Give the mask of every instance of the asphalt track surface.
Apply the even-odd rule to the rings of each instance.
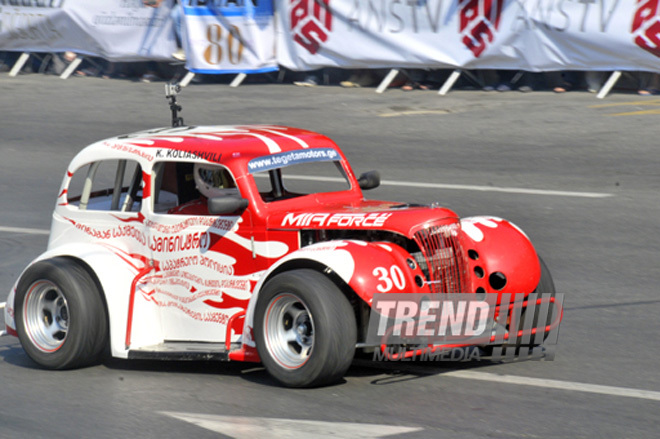
[[[329,135],[343,148],[357,173],[378,168],[386,184],[365,194],[369,198],[419,202],[439,201],[463,215],[487,214],[508,218],[527,232],[550,267],[559,293],[565,293],[565,310],[555,360],[506,363],[375,363],[369,360],[356,361],[341,384],[320,389],[292,390],[278,387],[259,366],[241,364],[144,362],[111,360],[91,368],[61,372],[42,371],[29,360],[14,337],[0,338],[0,438],[335,437],[559,437],[655,437],[660,426],[659,322],[660,296],[658,287],[660,158],[658,150],[660,99],[617,92],[601,102],[589,93],[492,93],[456,90],[443,98],[432,92],[391,90],[377,96],[373,89],[299,88],[289,85],[246,85],[235,89],[217,85],[190,85],[180,97],[185,121],[194,125],[264,123],[303,127]],[[84,146],[101,138],[170,124],[162,83],[143,84],[127,81],[26,75],[11,79],[2,74],[0,88],[0,302],[25,265],[45,249],[52,208],[67,162]]]

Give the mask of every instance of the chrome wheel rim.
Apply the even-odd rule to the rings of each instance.
[[[296,296],[289,293],[281,293],[274,297],[269,303],[265,317],[264,336],[268,350],[274,359],[283,366],[290,369],[295,369],[304,365],[310,357],[314,343],[314,323],[310,312],[305,303]]]
[[[57,286],[50,281],[40,280],[31,285],[25,298],[23,315],[26,332],[30,339],[37,348],[45,352],[52,352],[57,350],[65,343],[69,325],[69,308],[65,297]]]

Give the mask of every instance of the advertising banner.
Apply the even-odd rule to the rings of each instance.
[[[310,70],[327,66],[350,68],[457,68],[522,69],[532,71],[563,70],[637,70],[660,71],[660,0],[276,0],[278,11],[278,62],[289,69]]]
[[[102,57],[111,61],[127,61],[168,60],[176,49],[172,20],[170,16],[173,5],[173,0],[146,2],[142,0],[109,0],[99,1],[77,0],[0,0],[0,50],[34,52],[59,52],[70,51],[86,55]],[[152,2],[152,6],[144,5]]]
[[[256,73],[278,70],[275,53],[275,28],[273,4],[272,0],[183,0],[181,5],[184,19],[183,34],[183,43],[186,54],[186,66],[192,73]]]
[[[170,60],[177,49],[173,16],[180,15],[183,27],[182,43],[186,52],[188,69],[196,73],[252,73],[276,70],[279,64],[294,70],[310,70],[323,67],[364,68],[421,68],[510,69],[536,71],[559,70],[627,70],[660,71],[660,0],[182,0],[175,7],[174,0],[108,0],[91,2],[84,0],[0,0],[0,50],[36,52],[73,52],[119,61]]]

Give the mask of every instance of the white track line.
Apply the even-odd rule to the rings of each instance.
[[[429,183],[421,183],[383,180],[380,185],[417,187],[422,188],[431,188],[457,190],[462,190],[511,193],[537,195],[546,195],[570,197],[591,198],[605,198],[613,196],[613,194],[607,193],[581,192],[548,190],[521,188],[488,186],[468,185],[439,184]]]
[[[463,370],[444,373],[439,375],[459,378],[509,384],[531,386],[552,389],[574,391],[607,395],[621,397],[625,397],[643,399],[656,401],[660,401],[660,392],[620,387],[609,386],[557,380],[534,378],[510,375],[501,375],[489,373]]]
[[[615,196],[610,193],[586,192],[547,190],[522,188],[470,185],[441,184],[412,182],[389,180],[383,180],[380,185],[387,186],[397,186],[438,189],[457,190],[510,193],[532,195],[543,195],[584,198],[605,198]],[[344,182],[342,178],[296,175],[288,175],[284,178],[300,180],[317,181]]]
[[[353,422],[321,421],[275,418],[232,416],[210,414],[167,412],[160,413],[220,434],[224,437],[231,437],[237,439],[248,439],[265,437],[272,438],[305,439],[312,437],[322,439],[335,439],[348,438],[355,439],[364,438],[399,437],[416,432],[422,431],[423,427],[413,427],[377,424],[366,424]]]
[[[47,235],[50,233],[49,230],[39,229],[28,228],[12,227],[6,227],[0,226],[0,232],[15,233],[26,234],[43,235]]]

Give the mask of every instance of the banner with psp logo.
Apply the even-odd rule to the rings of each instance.
[[[276,0],[278,14],[277,57],[279,64],[294,70],[310,70],[326,67],[358,68],[505,69],[536,71],[563,70],[660,70],[660,0],[329,0]]]
[[[637,0],[637,5],[631,30],[634,36],[634,40],[637,45],[643,49],[656,56],[660,57],[660,4],[659,0]]]

